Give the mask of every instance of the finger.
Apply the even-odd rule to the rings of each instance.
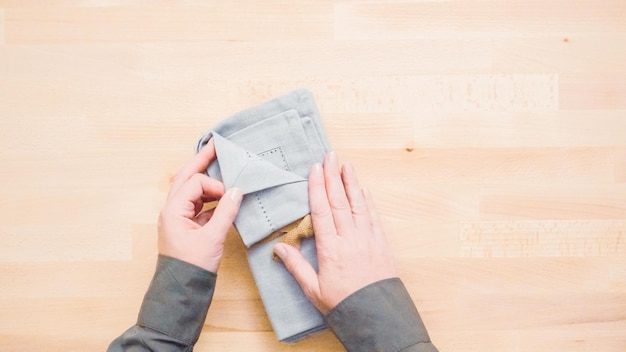
[[[193,201],[195,210],[195,214],[199,214],[204,206],[204,202],[202,199],[198,199]]]
[[[289,245],[283,243],[279,243],[274,246],[273,251],[281,260],[287,269],[295,279],[308,299],[321,311],[325,308],[320,305],[320,293],[318,276],[316,272],[309,262],[307,261],[297,249]]]
[[[241,192],[238,188],[230,188],[220,200],[217,205],[210,220],[202,227],[202,232],[203,232],[211,236],[216,236],[218,243],[223,243],[224,240],[229,229],[232,225],[238,213],[243,196]]]
[[[195,174],[204,172],[210,164],[216,159],[216,155],[213,138],[211,140],[178,171],[174,178],[168,195],[168,199],[181,188],[183,184]]]
[[[332,238],[337,234],[326,192],[325,183],[322,166],[318,163],[315,163],[312,168],[309,177],[309,199],[311,214],[315,236],[318,247],[322,247]]]
[[[195,220],[200,226],[204,226],[211,218],[214,212],[215,208],[214,208],[207,210],[200,213],[196,216]]]
[[[368,210],[370,222],[375,234],[379,236],[384,236],[379,216],[378,216],[372,196],[368,189],[364,188],[361,190]]]
[[[190,219],[194,218],[201,209],[198,205],[198,202],[205,198],[219,199],[223,195],[224,191],[223,184],[216,180],[210,178],[204,174],[196,173],[188,180],[183,184],[177,192],[172,194],[168,202],[168,203],[180,212],[181,214]],[[188,204],[192,205],[188,210]]]
[[[341,175],[346,193],[349,202],[354,223],[359,229],[363,229],[371,227],[371,222],[370,222],[368,209],[362,192],[359,185],[355,170],[351,164],[348,163],[343,166]]]
[[[332,215],[337,232],[340,235],[352,232],[351,230],[354,228],[354,223],[350,207],[341,177],[339,165],[336,153],[331,151],[326,157],[324,168],[326,191],[331,210]]]

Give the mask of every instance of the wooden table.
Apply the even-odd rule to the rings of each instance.
[[[342,159],[351,161],[376,199],[402,276],[421,312],[434,342],[443,351],[626,351],[626,3],[620,0],[542,1],[519,0],[379,1],[176,1],[0,0],[0,313],[0,345],[4,351],[103,351],[111,340],[133,324],[153,271],[156,254],[156,218],[174,172],[193,154],[194,144],[203,131],[231,114],[297,87],[308,87],[316,96],[332,143]],[[215,297],[196,351],[338,351],[343,349],[331,332],[322,333],[293,346],[276,342],[246,262],[243,245],[233,232],[229,237]]]

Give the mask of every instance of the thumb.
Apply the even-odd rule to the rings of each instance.
[[[284,264],[286,268],[296,280],[309,300],[319,309],[320,295],[318,276],[316,272],[309,262],[303,257],[299,250],[291,246],[284,243],[279,243],[274,246],[274,252],[281,260]]]
[[[238,213],[242,198],[243,197],[241,191],[237,188],[230,188],[219,201],[218,205],[216,207],[210,220],[203,227],[203,232],[212,234],[210,236],[219,236],[223,241],[230,227],[233,223]]]

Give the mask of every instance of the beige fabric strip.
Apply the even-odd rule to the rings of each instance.
[[[310,214],[308,214],[302,218],[286,226],[275,232],[285,234],[280,238],[279,242],[288,244],[298,249],[300,248],[300,243],[303,238],[311,237],[314,233],[313,226]],[[280,260],[274,253],[273,256],[274,260]]]

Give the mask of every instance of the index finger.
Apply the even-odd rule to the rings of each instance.
[[[195,217],[200,210],[196,205],[204,197],[217,200],[223,196],[224,192],[224,188],[222,183],[203,174],[199,173],[194,173],[176,192],[172,192],[167,202],[167,207],[179,215],[192,219]],[[203,202],[198,204],[203,204]]]
[[[335,226],[329,202],[327,196],[324,177],[322,167],[319,163],[316,163],[311,170],[309,178],[309,197],[311,216],[316,242],[318,246],[318,250],[322,247],[324,243],[328,243],[329,239],[337,235]]]
[[[337,156],[335,152],[330,152],[326,157],[324,167],[324,172],[327,197],[329,203],[337,234],[342,235],[350,234],[355,226],[351,207],[347,196],[345,187],[342,178]]]
[[[215,146],[213,139],[210,139],[208,143],[181,168],[177,173],[174,178],[168,194],[168,199],[179,190],[182,185],[195,174],[204,172],[207,168],[216,158]]]

